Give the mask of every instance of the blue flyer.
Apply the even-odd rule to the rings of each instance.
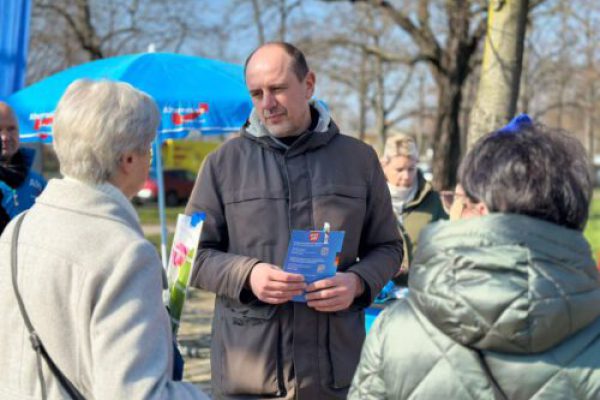
[[[344,236],[344,231],[329,231],[326,225],[326,229],[319,231],[297,230],[293,230],[289,243],[287,256],[284,265],[284,271],[303,275],[307,284],[335,275],[337,270],[337,256],[341,252]],[[302,302],[306,301],[303,295],[294,297],[293,301]]]

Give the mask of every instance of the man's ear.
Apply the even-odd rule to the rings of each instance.
[[[309,71],[306,76],[305,78],[306,92],[306,100],[311,99],[314,93],[316,81],[316,76],[313,71]]]

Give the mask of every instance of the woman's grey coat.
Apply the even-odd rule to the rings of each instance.
[[[116,188],[104,191],[71,179],[52,180],[25,217],[19,237],[18,287],[32,323],[56,364],[88,399],[192,399],[205,398],[191,385],[171,381],[173,366],[172,338],[168,316],[161,299],[163,281],[160,261],[154,248],[143,236],[137,217],[127,200]],[[34,354],[14,295],[11,282],[10,243],[14,226],[14,221],[6,229],[0,240],[0,312],[2,324],[0,334],[0,399],[41,399]],[[50,399],[68,398],[44,363],[44,373]]]

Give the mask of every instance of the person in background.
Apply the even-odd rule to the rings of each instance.
[[[3,324],[0,335],[0,399],[68,398],[65,388],[41,358],[37,358],[25,321],[26,315],[53,362],[80,393],[88,399],[206,399],[192,384],[173,381],[174,357],[169,317],[162,302],[163,270],[155,248],[145,239],[135,210],[129,200],[140,188],[147,177],[151,155],[150,151],[160,118],[158,109],[150,97],[125,83],[79,80],[69,86],[57,106],[53,127],[55,148],[63,178],[51,180],[32,208],[10,222],[0,239],[0,308]],[[14,253],[11,245],[17,224],[21,223]],[[25,312],[19,310],[16,292],[22,297]],[[11,270],[13,254],[17,256],[16,275]],[[16,291],[11,279],[16,276]]]
[[[408,297],[385,309],[375,322],[365,344],[349,395],[349,400],[390,399],[428,399],[493,400],[557,399],[600,399],[600,278],[588,243],[582,233],[587,221],[592,191],[592,181],[585,150],[575,137],[533,123],[524,114],[504,128],[480,138],[462,162],[459,171],[459,183],[451,207],[451,221],[438,222],[425,228],[411,270]]]
[[[46,182],[43,177],[31,170],[35,154],[34,149],[19,148],[19,129],[17,120],[11,107],[6,102],[0,102],[0,234],[8,222],[18,214],[30,208],[34,203],[35,199],[44,189]]]
[[[443,219],[447,219],[447,215],[444,210],[438,193],[434,191],[430,182],[426,181],[421,170],[417,166],[419,159],[419,154],[416,143],[411,136],[404,134],[397,134],[388,138],[385,143],[383,154],[380,161],[387,180],[387,184],[392,198],[392,204],[404,245],[404,256],[398,274],[393,281],[400,286],[407,286],[408,272],[414,252],[417,248],[420,231],[428,224]]]
[[[185,212],[204,211],[207,215],[190,284],[217,293],[211,350],[211,371],[215,397],[222,399],[342,399],[346,397],[365,336],[364,309],[396,271],[402,256],[402,248],[383,174],[374,150],[362,142],[342,134],[326,108],[311,99],[317,77],[309,69],[303,54],[290,43],[276,42],[260,46],[246,59],[245,78],[254,108],[240,136],[225,143],[205,160]],[[332,231],[346,231],[336,275],[306,285],[303,275],[284,272],[283,268],[292,229],[320,230],[329,222]],[[292,298],[305,290],[307,302],[292,302]]]

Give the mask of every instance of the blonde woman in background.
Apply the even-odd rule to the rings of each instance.
[[[381,162],[387,181],[392,200],[393,207],[404,244],[404,257],[398,274],[393,281],[398,285],[407,286],[408,270],[414,252],[418,244],[418,238],[421,231],[428,223],[447,218],[438,193],[434,191],[432,186],[424,177],[422,171],[418,170],[419,154],[416,143],[411,136],[404,134],[397,134],[389,137],[386,141]]]

